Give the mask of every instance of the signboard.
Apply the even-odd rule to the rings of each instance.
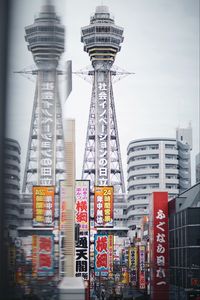
[[[75,223],[79,224],[80,226],[80,232],[88,232],[89,230],[89,208],[90,184],[89,185],[90,181],[88,180],[76,180],[75,193]]]
[[[50,227],[54,226],[54,211],[55,207],[54,202],[54,194],[55,188],[51,186],[52,187],[38,186],[33,186],[33,226],[38,227]]]
[[[156,300],[158,299],[167,300],[169,299],[168,260],[168,192],[155,192],[152,194],[152,198],[150,202],[150,261],[151,271],[151,299]]]
[[[38,128],[41,128],[38,132],[40,144],[39,142],[39,155],[38,159],[39,163],[38,171],[39,185],[46,185],[51,186],[55,184],[55,128],[56,124],[55,120],[56,114],[55,86],[56,74],[52,75],[51,81],[44,81],[44,76],[42,72],[43,79],[40,79],[40,72],[38,77],[39,87],[39,92],[38,90],[39,98],[39,115],[38,119],[39,121]],[[49,72],[47,72],[46,77],[49,77]]]
[[[112,235],[108,235],[108,265],[109,273],[109,277],[113,277],[113,265],[114,249],[114,236]]]
[[[98,276],[108,276],[109,265],[108,264],[108,235],[106,234],[95,234],[94,239],[94,267],[95,275]]]
[[[54,250],[53,235],[33,235],[32,238],[32,267],[32,273],[33,277],[38,276],[43,276],[41,277],[49,276],[53,276],[54,272],[54,264],[53,260],[54,254]]]
[[[75,277],[81,277],[85,280],[89,280],[90,275],[89,271],[90,255],[90,211],[90,180],[76,180],[75,193],[75,223],[79,225],[79,238],[76,244],[75,251]]]
[[[96,97],[97,97],[96,102],[97,121],[96,119],[96,135],[95,139],[97,144],[96,150],[96,158],[97,164],[96,177],[98,180],[97,184],[101,186],[107,186],[109,183],[110,172],[109,167],[109,143],[110,135],[109,131],[110,117],[110,90],[109,83],[108,72],[101,72],[101,76],[96,77],[96,88],[97,92]]]
[[[113,227],[113,187],[111,186],[107,186],[105,187],[94,187],[94,226],[97,227]]]
[[[81,277],[85,280],[89,280],[89,236],[87,235],[81,235],[75,249],[75,276],[77,277]]]
[[[63,232],[65,228],[67,215],[66,216],[67,204],[67,196],[66,185],[66,181],[62,180],[64,181],[60,181],[60,231]]]
[[[139,245],[139,287],[140,289],[144,289],[146,288],[145,279],[145,247],[141,245],[140,247]]]
[[[130,273],[129,279],[133,286],[136,286],[137,282],[137,268],[138,266],[137,247],[129,247],[128,250],[128,262]]]

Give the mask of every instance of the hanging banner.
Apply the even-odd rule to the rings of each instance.
[[[108,276],[109,265],[108,264],[108,235],[106,234],[95,234],[94,237],[94,267],[95,275],[98,276]]]
[[[88,232],[89,230],[89,214],[90,214],[89,210],[90,202],[89,204],[90,196],[90,181],[88,180],[76,180],[75,193],[75,223],[79,224],[80,226],[80,232]]]
[[[169,299],[169,295],[168,262],[168,192],[153,192],[150,202],[150,255],[150,259],[151,271],[151,299],[156,300],[158,299],[167,300]]]
[[[114,236],[112,235],[108,235],[108,263],[109,277],[113,277],[113,267],[114,253],[113,255],[114,251]]]
[[[52,186],[33,186],[32,190],[33,192],[33,226],[36,227],[50,227],[54,226],[54,215],[55,205],[54,198],[55,188]]]
[[[129,247],[128,250],[128,263],[130,272],[129,281],[130,282],[131,282],[133,286],[136,286],[137,284],[137,276],[138,260],[137,247]]]
[[[113,227],[113,217],[114,219],[113,212],[113,187],[111,186],[107,186],[105,187],[94,187],[94,227]]]
[[[49,276],[53,276],[54,272],[54,259],[53,261],[54,253],[54,246],[53,235],[33,235],[32,238],[32,273],[33,277],[39,276],[44,277]]]
[[[79,238],[79,240],[76,245],[75,250],[75,276],[77,277],[81,277],[85,280],[89,280],[89,236],[87,235],[81,235]]]
[[[60,231],[63,232],[64,232],[66,224],[66,218],[67,202],[66,198],[67,199],[66,183],[67,182],[63,180],[59,182],[60,184],[60,189],[59,187],[60,193]]]
[[[145,246],[141,246],[143,245],[139,246],[139,287],[140,289],[144,289],[146,288],[145,277]]]

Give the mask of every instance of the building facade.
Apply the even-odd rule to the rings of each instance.
[[[10,238],[14,240],[17,236],[17,228],[19,225],[19,214],[20,207],[19,209],[20,195],[20,159],[21,149],[19,143],[15,140],[8,138],[6,138],[4,142],[5,147],[4,148],[5,153],[4,170],[4,187],[5,209],[5,217],[6,225],[8,232]]]
[[[127,157],[128,171],[128,194],[127,220],[127,224],[130,230],[134,230],[138,227],[142,217],[149,214],[149,195],[154,191],[167,191],[170,199],[174,198],[176,195],[190,187],[191,178],[190,165],[190,146],[182,143],[175,139],[161,138],[155,138],[153,139],[146,139],[136,140],[129,143],[127,152],[128,158]]]
[[[195,158],[195,171],[196,179],[196,183],[199,182],[200,182],[200,153],[198,153]]]
[[[198,183],[174,199],[169,202],[169,243],[170,265],[169,267],[171,291],[171,299],[197,299],[194,297],[200,296],[200,183]]]

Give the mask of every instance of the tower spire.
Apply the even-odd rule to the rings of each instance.
[[[36,73],[37,78],[30,131],[23,185],[22,189],[23,193],[31,193],[33,185],[59,186],[58,181],[65,178],[64,155],[64,144],[62,120],[62,110],[59,95],[58,84],[57,67],[61,56],[64,51],[64,37],[65,33],[64,26],[60,24],[60,18],[56,15],[54,6],[50,4],[52,1],[46,0],[46,5],[43,5],[39,14],[35,19],[33,24],[25,27],[25,39],[28,44],[28,50],[32,52],[33,58],[37,68]]]
[[[90,25],[82,28],[82,33],[81,40],[84,45],[84,49],[89,55],[93,69],[93,82],[92,95],[89,116],[86,141],[82,175],[82,179],[90,179],[92,188],[96,185],[103,186],[110,185],[114,186],[115,193],[120,194],[125,193],[124,177],[122,167],[119,140],[112,84],[112,74],[111,67],[115,60],[116,54],[120,51],[123,38],[123,28],[114,24],[114,19],[110,14],[107,6],[102,5],[96,7],[95,13],[90,20]]]

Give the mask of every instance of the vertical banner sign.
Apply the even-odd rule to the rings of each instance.
[[[39,140],[41,141],[39,144],[39,157],[38,161],[39,163],[38,168],[38,172],[39,184],[44,185],[54,185],[55,183],[55,133],[55,124],[56,110],[55,87],[55,74],[53,74],[52,81],[44,81],[44,75],[42,71],[38,76],[39,94],[39,121],[38,128],[40,128],[39,133]],[[50,77],[50,72],[46,72],[46,78]]]
[[[75,223],[79,224],[79,239],[76,244],[75,251],[76,258],[75,265],[75,277],[81,277],[85,280],[89,280],[90,275],[89,271],[90,255],[90,227],[89,223],[90,209],[89,211],[90,203],[90,180],[76,180],[75,193]]]
[[[108,236],[107,234],[103,234],[99,235],[100,234],[95,234],[94,237],[94,267],[95,275],[98,276],[108,276]]]
[[[109,168],[108,164],[109,142],[110,137],[109,128],[109,113],[110,107],[109,103],[110,99],[109,90],[109,77],[108,72],[101,71],[95,71],[100,73],[95,76],[97,88],[97,99],[96,103],[97,119],[96,123],[97,128],[96,135],[95,139],[97,144],[96,147],[97,151],[96,153],[97,171],[96,176],[97,180],[96,184],[102,186],[107,186],[109,183]]]
[[[137,271],[138,263],[137,254],[138,256],[137,251],[137,247],[129,247],[128,252],[128,261],[130,273],[129,279],[133,286],[136,286],[137,284]]]
[[[141,245],[140,247],[139,245],[139,287],[140,289],[144,289],[146,288],[145,279],[145,246]]]
[[[67,203],[66,198],[67,200],[66,187],[66,181],[60,181],[60,231],[63,232],[64,232],[66,223],[66,215]]]
[[[54,212],[55,208],[54,201],[54,196],[55,188],[53,187],[35,186],[31,189],[33,189],[33,226],[38,227],[46,227],[50,226],[50,227],[54,226]]]
[[[54,266],[53,262],[54,252],[54,246],[53,235],[45,235],[43,236],[37,236],[38,240],[38,276],[53,276],[54,272]]]
[[[85,280],[89,280],[89,235],[82,235],[79,237],[79,241],[75,249],[75,257],[76,261],[75,266],[75,276],[77,277],[81,277]]]
[[[114,245],[114,236],[112,235],[108,235],[108,265],[109,277],[113,277],[113,261]]]
[[[160,299],[165,300],[169,300],[169,294],[168,271],[168,192],[155,192],[152,194],[152,198],[150,202],[151,218],[150,244],[150,254],[151,266],[154,266],[151,269],[151,299],[154,300]]]
[[[37,255],[38,248],[37,243],[37,237],[38,236],[34,235],[32,237],[32,276],[35,277],[37,276],[37,270],[38,266]]]
[[[45,276],[53,276],[54,272],[53,259],[54,255],[53,251],[54,247],[53,239],[53,235],[46,235],[42,236],[38,235],[33,235],[32,238],[32,275],[33,277],[40,276],[44,277]]]
[[[94,227],[113,227],[113,210],[114,212],[113,205],[113,187],[111,186],[109,187],[95,187],[94,190]]]
[[[87,180],[76,180],[75,195],[75,223],[79,224],[80,226],[80,232],[88,232],[89,230],[89,185],[89,181]]]

